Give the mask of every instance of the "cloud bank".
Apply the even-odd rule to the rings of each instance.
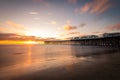
[[[112,5],[109,1],[110,0],[92,0],[94,1],[90,2],[87,3],[79,9],[80,8],[76,8],[75,11],[75,12],[82,13],[86,13],[87,12],[93,14],[101,14],[108,10]]]

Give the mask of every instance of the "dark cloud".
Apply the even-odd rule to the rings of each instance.
[[[8,33],[0,33],[0,40],[38,40],[38,38],[34,36],[24,36],[16,34]]]
[[[98,31],[96,31],[91,33],[96,34],[102,33]]]
[[[16,40],[14,39],[18,40],[17,39],[19,36],[20,35],[9,33],[0,33],[0,40]]]
[[[87,25],[83,23],[79,25],[81,26],[80,27],[82,28],[86,26]]]

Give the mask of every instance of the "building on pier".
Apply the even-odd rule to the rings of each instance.
[[[115,37],[120,36],[120,33],[118,32],[114,33],[105,33],[104,32],[103,37]]]

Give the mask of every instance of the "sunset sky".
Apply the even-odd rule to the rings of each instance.
[[[101,34],[107,32],[120,32],[120,0],[0,0],[0,34],[18,34],[28,36],[35,36],[45,38],[52,38],[50,37],[57,38],[62,38],[78,36],[96,34]]]

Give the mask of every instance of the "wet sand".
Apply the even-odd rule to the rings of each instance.
[[[28,73],[23,75],[19,75],[12,77],[8,77],[7,79],[7,77],[0,80],[120,80],[120,54],[118,53],[114,53],[116,54],[107,54],[96,56],[96,55],[91,57],[87,57],[89,58],[83,62],[76,63],[69,65],[64,66],[55,68],[50,68],[45,70],[37,71],[32,73]],[[106,61],[102,60],[103,56],[106,58]]]
[[[92,60],[87,60],[83,63],[78,63],[70,65],[65,66],[63,67],[51,68],[46,70],[40,71],[33,73],[28,74],[19,76],[15,78],[10,79],[13,80],[120,80],[120,54],[118,53],[114,54],[110,54],[105,56],[109,59],[107,61],[103,61],[100,57],[102,56],[97,57],[99,56],[93,56],[93,59],[96,58],[98,59],[95,61],[91,59]]]
[[[5,67],[1,67],[0,70],[0,80],[120,80],[120,52],[118,49],[117,51],[113,50],[108,50],[110,51],[101,52],[99,51],[97,52],[102,54],[96,55],[95,56],[96,52],[92,55],[89,53],[91,55],[83,56],[79,55],[79,50],[78,53],[74,54],[74,52],[72,52],[72,56],[64,55],[60,57],[55,58],[51,58],[45,60],[47,61],[39,62],[33,61],[33,62],[29,64],[27,62],[27,67],[25,62],[24,66],[22,62],[22,64],[17,64],[16,66],[11,64],[11,65]],[[24,56],[23,53],[21,56]],[[20,54],[18,55],[20,56]]]

